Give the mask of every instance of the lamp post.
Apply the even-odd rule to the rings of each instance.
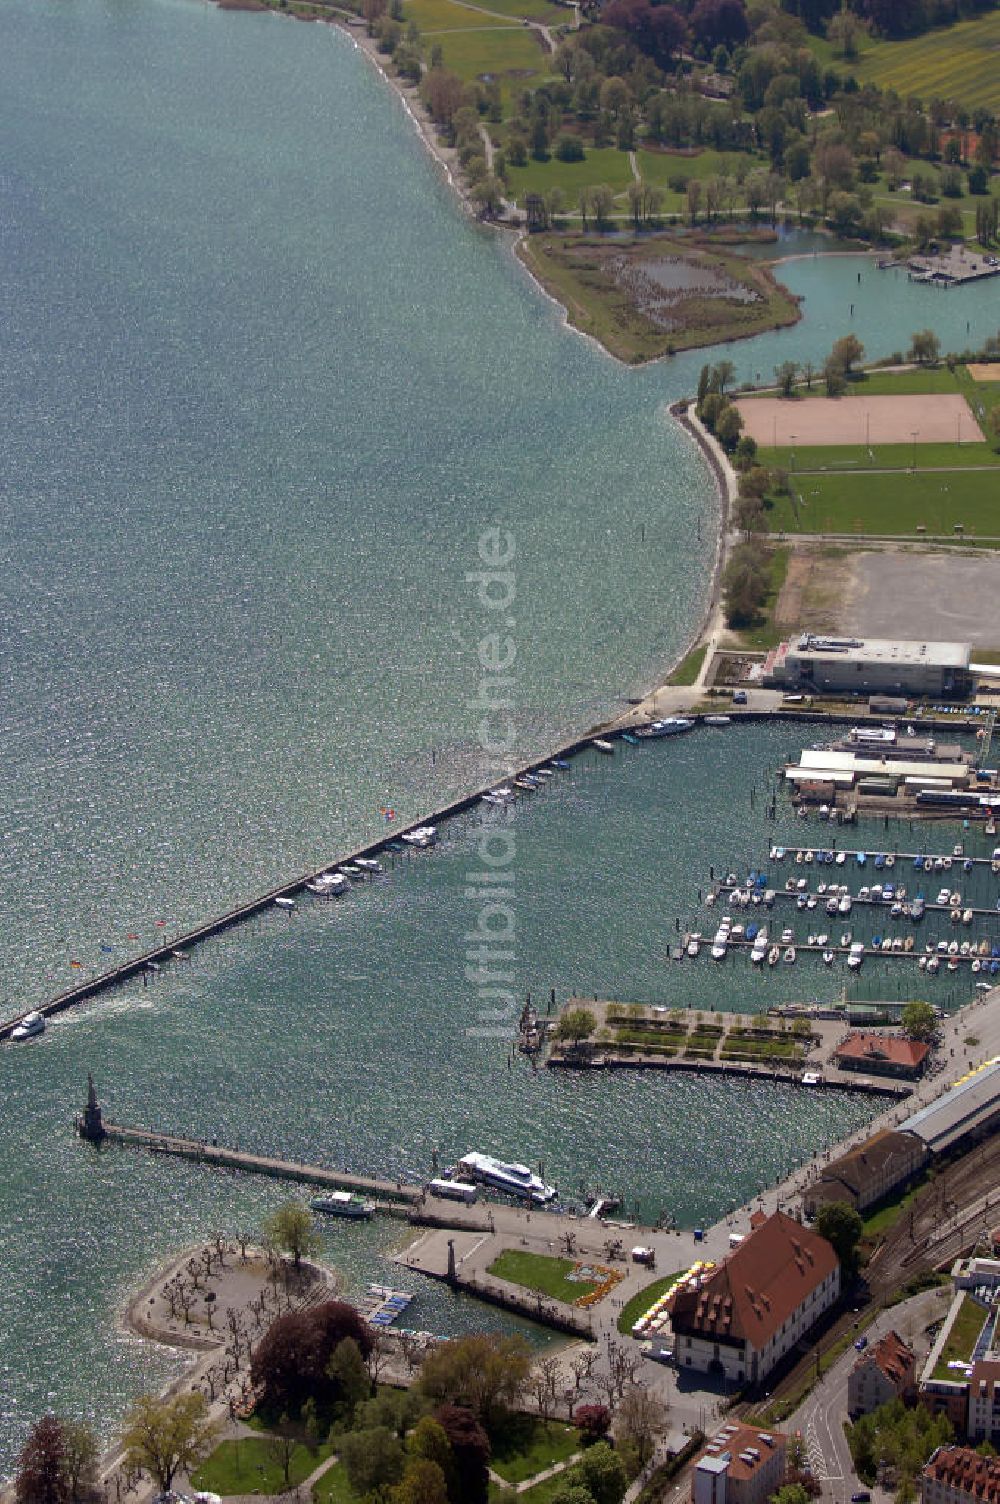
[[[913,447],[912,464],[911,469],[915,471],[916,463],[916,450],[918,431],[914,430],[912,433]]]

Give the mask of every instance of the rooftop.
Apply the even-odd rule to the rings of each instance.
[[[872,1181],[880,1182],[894,1159],[905,1165],[911,1164],[915,1151],[925,1152],[922,1145],[914,1140],[914,1136],[894,1129],[883,1129],[847,1153],[832,1161],[823,1171],[821,1181],[838,1181],[857,1194],[861,1195]]]
[[[970,1448],[952,1446],[938,1448],[924,1468],[924,1475],[951,1488],[964,1492],[986,1504],[1000,1504],[1000,1458],[985,1458]]]
[[[824,636],[806,633],[789,641],[789,650],[797,656],[807,655],[815,659],[834,660],[848,658],[855,661],[883,662],[909,665],[930,664],[959,668],[968,668],[971,654],[971,645],[966,643]]]
[[[816,1288],[837,1269],[837,1258],[829,1242],[781,1212],[776,1212],[744,1239],[717,1268],[696,1285],[682,1289],[675,1298],[672,1315],[673,1331],[736,1343],[745,1339],[759,1352]]]
[[[854,1032],[835,1050],[834,1055],[837,1060],[847,1060],[860,1063],[886,1063],[914,1070],[920,1069],[931,1049],[926,1043],[897,1036],[873,1033]]]
[[[898,1385],[912,1372],[916,1355],[895,1331],[890,1331],[858,1358],[854,1366],[856,1370],[869,1362],[874,1362],[879,1369],[889,1380]]]
[[[710,1439],[696,1464],[697,1468],[718,1473],[726,1472],[729,1477],[739,1481],[747,1481],[769,1458],[784,1453],[787,1439],[784,1434],[760,1429],[750,1425],[730,1421]]]
[[[916,1133],[934,1153],[943,1150],[967,1133],[989,1121],[1000,1109],[1000,1056],[988,1062],[958,1082],[936,1100],[913,1114],[899,1125],[901,1131]]]

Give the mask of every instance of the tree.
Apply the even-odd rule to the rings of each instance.
[[[798,373],[798,366],[794,361],[786,360],[774,369],[775,378],[779,388],[781,396],[788,398],[792,396]]]
[[[842,395],[846,389],[846,382],[842,368],[833,356],[828,356],[824,364],[823,373],[827,396],[833,397]]]
[[[414,1425],[423,1418],[427,1418],[428,1404],[423,1395],[414,1387],[403,1389],[386,1388],[360,1406],[357,1413],[355,1423],[359,1429],[368,1429],[383,1425],[403,1440]]]
[[[141,1395],[128,1412],[123,1437],[127,1465],[135,1471],[148,1473],[161,1493],[169,1492],[175,1475],[181,1471],[189,1473],[207,1456],[215,1441],[218,1426],[210,1419],[205,1395],[197,1391],[162,1399],[148,1395]]]
[[[330,1360],[345,1338],[352,1338],[363,1358],[368,1354],[372,1341],[371,1331],[352,1306],[344,1302],[330,1301],[314,1309],[284,1314],[272,1323],[254,1352],[251,1364],[251,1378],[269,1409],[295,1416],[309,1397],[314,1397],[319,1405],[335,1403],[340,1397],[336,1380],[329,1372]]]
[[[572,1470],[573,1481],[579,1481],[585,1486],[595,1504],[619,1504],[628,1488],[628,1477],[622,1460],[606,1441],[599,1441],[585,1451],[582,1457]]]
[[[934,1007],[930,1003],[919,1001],[911,1001],[905,1005],[901,1012],[901,1021],[903,1029],[909,1039],[928,1042],[933,1040],[937,1031],[937,1018]]]
[[[277,1425],[269,1434],[267,1440],[268,1451],[281,1471],[285,1492],[291,1487],[291,1462],[297,1443],[297,1438],[287,1414],[282,1414]]]
[[[336,1346],[326,1367],[326,1374],[334,1386],[338,1404],[348,1424],[353,1424],[357,1408],[367,1399],[371,1392],[371,1383],[367,1367],[354,1337],[344,1337]],[[378,1423],[369,1418],[368,1426]]]
[[[566,1475],[567,1479],[550,1498],[550,1504],[594,1504],[593,1496],[585,1484],[574,1479],[571,1472]]]
[[[453,1472],[448,1480],[450,1504],[487,1504],[489,1485],[489,1463],[491,1452],[489,1438],[474,1414],[465,1407],[446,1403],[438,1407],[433,1415],[444,1432],[451,1450],[453,1461]]]
[[[836,340],[831,351],[831,358],[839,368],[845,377],[850,375],[852,368],[864,359],[864,347],[861,341],[853,334],[848,334]]]
[[[97,1438],[91,1428],[85,1422],[62,1418],[61,1423],[63,1436],[64,1466],[71,1500],[77,1500],[92,1489],[95,1481],[99,1450]]]
[[[393,1490],[391,1496],[392,1504],[447,1504],[448,1494],[444,1470],[435,1462],[417,1457],[407,1463],[401,1480]]]
[[[346,1432],[338,1441],[339,1455],[344,1464],[350,1486],[359,1497],[384,1491],[401,1480],[404,1469],[404,1451],[399,1439],[383,1426],[370,1429]]]
[[[441,1470],[450,1495],[454,1491],[455,1477],[455,1462],[451,1446],[443,1427],[433,1416],[425,1415],[416,1424],[405,1440],[405,1449],[410,1456],[435,1463]]]
[[[442,1344],[426,1357],[419,1381],[421,1391],[432,1401],[465,1407],[488,1428],[515,1406],[523,1391],[531,1365],[530,1349],[522,1337],[490,1333],[471,1335]]]
[[[631,1443],[635,1450],[640,1466],[645,1466],[653,1457],[657,1438],[662,1432],[666,1423],[666,1407],[651,1391],[636,1385],[625,1393],[619,1408],[617,1420],[617,1434],[621,1440]]]
[[[555,1037],[560,1040],[577,1044],[590,1037],[596,1026],[596,1018],[592,1011],[586,1008],[579,1007],[568,1010],[559,1020],[555,1030]]]
[[[295,1268],[299,1268],[303,1257],[316,1252],[321,1245],[319,1237],[314,1227],[312,1214],[309,1208],[301,1202],[290,1201],[283,1204],[264,1223],[265,1237],[278,1248],[290,1254]]]
[[[720,393],[725,394],[727,387],[731,385],[735,378],[736,372],[734,362],[727,360],[723,360],[716,363],[714,367],[714,377],[716,388]]]
[[[581,1432],[581,1437],[585,1443],[591,1443],[604,1437],[610,1428],[611,1414],[607,1406],[597,1403],[579,1405],[573,1412],[573,1422]]]
[[[70,1493],[66,1467],[66,1450],[62,1424],[56,1415],[46,1414],[34,1423],[19,1456],[15,1487],[18,1504],[68,1504]]]
[[[733,549],[723,577],[727,625],[738,628],[753,624],[770,588],[770,574],[768,556],[762,547],[754,542],[746,542]]]
[[[771,1498],[771,1504],[810,1504],[810,1495],[802,1484],[796,1483],[783,1485]]]
[[[931,329],[927,329],[913,333],[907,359],[923,364],[933,364],[937,362],[940,352],[940,341]]]
[[[742,419],[738,410],[733,404],[728,403],[717,420],[715,428],[716,436],[721,444],[728,452],[732,452],[735,448],[740,436],[742,428]]]
[[[857,1266],[858,1257],[857,1248],[863,1232],[863,1222],[861,1216],[847,1201],[833,1201],[820,1206],[816,1219],[816,1231],[831,1244],[845,1272],[853,1274]]]
[[[600,232],[608,228],[614,203],[614,195],[612,189],[606,185],[597,185],[591,189],[591,203],[596,227]]]

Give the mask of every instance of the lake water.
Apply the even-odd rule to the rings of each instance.
[[[692,387],[703,353],[634,373],[562,328],[559,312],[533,289],[503,241],[463,220],[397,101],[341,34],[177,0],[35,0],[6,7],[0,74],[3,139],[0,326],[4,331],[0,853],[0,986],[5,1014],[382,829],[383,808],[414,816],[491,771],[477,734],[478,642],[491,621],[469,581],[484,528],[510,530],[514,544],[517,751],[539,752],[646,686],[684,648],[703,608],[718,502],[699,455],[665,415],[665,403]],[[89,1067],[116,1115],[378,1169],[425,1173],[431,1155],[482,1146],[541,1160],[561,1184],[610,1183],[643,1212],[706,1218],[865,1118],[866,1104],[735,1084],[538,1077],[506,1069],[507,1041],[471,1036],[461,891],[476,831],[452,830],[443,849],[333,908],[267,921],[204,950],[185,973],[82,1010],[25,1051],[0,1050],[0,1255],[6,1290],[0,1313],[0,1473],[8,1470],[31,1418],[47,1405],[91,1414],[107,1434],[131,1394],[176,1370],[176,1360],[121,1335],[115,1319],[125,1294],[169,1250],[214,1228],[256,1225],[281,1189],[117,1151],[95,1156],[69,1135]],[[770,834],[747,804],[784,749],[765,731],[731,741],[696,739],[606,768],[591,758],[518,820],[517,987],[707,998],[718,983],[707,969],[669,973],[662,956],[716,856],[757,853]],[[746,377],[789,357],[821,358],[854,303],[869,353],[889,352],[930,322],[947,345],[962,341],[970,307],[998,323],[994,286],[943,294],[866,270],[858,293],[853,261],[789,262],[782,273],[808,312],[798,328],[726,350]],[[394,1228],[331,1232],[331,1255],[356,1280],[375,1270]],[[445,1331],[485,1317],[421,1291],[422,1323]]]

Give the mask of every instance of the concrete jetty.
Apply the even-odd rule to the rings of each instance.
[[[215,1167],[243,1171],[335,1189],[368,1194],[391,1205],[379,1208],[386,1211],[415,1206],[422,1200],[422,1188],[395,1181],[242,1151],[207,1142],[101,1121],[96,1133],[92,1125],[87,1132],[82,1118],[77,1125],[81,1136],[93,1139],[105,1139],[191,1160]]]

